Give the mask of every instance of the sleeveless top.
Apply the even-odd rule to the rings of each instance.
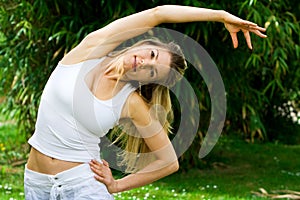
[[[90,90],[85,81],[86,74],[100,63],[104,58],[99,59],[94,59],[71,65],[64,65],[60,63],[58,65],[52,73],[44,89],[38,111],[38,115],[35,127],[35,131],[28,143],[42,153],[48,156],[66,161],[81,162],[89,162],[91,159],[100,159],[100,150],[99,146],[100,140],[111,128],[118,124],[123,106],[130,93],[136,89],[131,84],[127,84],[114,96],[108,100],[100,100],[95,97]]]

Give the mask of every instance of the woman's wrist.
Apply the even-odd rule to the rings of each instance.
[[[112,184],[109,186],[107,186],[108,192],[112,194],[115,193],[122,192],[122,191],[119,187],[119,180],[114,180]]]
[[[223,10],[217,10],[205,8],[192,7],[188,6],[166,5],[163,5],[153,8],[153,13],[154,18],[158,21],[158,24],[163,23],[175,23],[194,22],[207,21],[224,22],[225,17],[229,14],[229,13]]]
[[[224,23],[227,15],[229,14],[227,11],[223,10],[215,10],[216,12],[216,20],[215,21]]]

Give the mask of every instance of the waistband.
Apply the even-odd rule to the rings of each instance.
[[[27,163],[25,166],[25,170],[24,174],[26,178],[27,177],[31,179],[33,179],[39,184],[43,184],[48,185],[49,183],[56,184],[76,184],[86,180],[94,177],[94,173],[92,172],[88,163],[84,163],[77,166],[54,175],[45,174],[34,171],[27,168]]]

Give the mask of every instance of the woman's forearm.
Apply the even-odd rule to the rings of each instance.
[[[177,171],[179,167],[178,162],[173,162],[165,166],[163,166],[164,164],[160,162],[163,162],[158,160],[153,162],[146,167],[142,170],[136,173],[128,175],[123,178],[116,180],[117,182],[116,191],[114,192],[122,192],[128,190],[146,185],[151,183],[157,180],[173,173]]]
[[[224,21],[224,17],[226,14],[226,12],[222,10],[215,10],[203,8],[193,7],[188,6],[166,5],[162,5],[164,6],[159,6],[155,8],[155,14],[160,21],[157,23],[182,23],[186,22],[207,21],[211,21],[222,22]]]
[[[146,28],[150,28],[158,25],[164,23],[181,23],[185,22],[206,21],[214,21],[223,22],[224,15],[226,15],[226,12],[222,10],[215,10],[203,8],[175,5],[161,5],[163,6],[158,6],[144,11],[133,14],[123,18],[121,18],[113,22],[111,27],[117,28],[118,27],[126,27],[132,29]]]
[[[123,41],[141,34],[154,27],[160,24],[165,23],[178,23],[200,21],[214,21],[223,22],[224,17],[226,14],[226,12],[221,10],[216,10],[201,8],[185,6],[169,5],[163,5],[136,13],[123,18],[121,18],[111,23],[105,27],[96,31],[92,34],[94,38],[110,38],[110,42],[119,41],[119,40]],[[116,35],[116,38],[112,37]]]

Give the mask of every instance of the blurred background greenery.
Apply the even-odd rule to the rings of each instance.
[[[180,1],[176,0],[128,1],[86,0],[50,0],[0,0],[0,76],[1,112],[5,119],[15,121],[18,125],[19,133],[22,137],[29,138],[33,132],[39,102],[42,91],[47,79],[62,56],[76,45],[90,32],[102,27],[116,19],[152,7],[165,4],[176,4],[225,10],[242,18],[247,19],[267,28],[268,39],[262,39],[252,34],[253,50],[249,52],[241,33],[239,48],[233,49],[230,36],[221,23],[208,22],[180,24],[164,24],[160,26],[186,34],[200,43],[208,52],[218,67],[225,85],[227,98],[227,115],[223,134],[232,136],[250,142],[272,142],[288,144],[300,144],[300,112],[299,108],[300,98],[299,84],[300,72],[299,64],[300,50],[300,34],[299,17],[300,3],[296,0],[225,0],[221,1],[213,0],[202,1],[188,0]],[[191,83],[200,102],[199,107],[201,114],[200,129],[191,147],[181,158],[181,166],[186,169],[203,165],[196,155],[199,150],[207,128],[210,115],[210,99],[204,82],[193,69],[189,69],[185,76]]]

